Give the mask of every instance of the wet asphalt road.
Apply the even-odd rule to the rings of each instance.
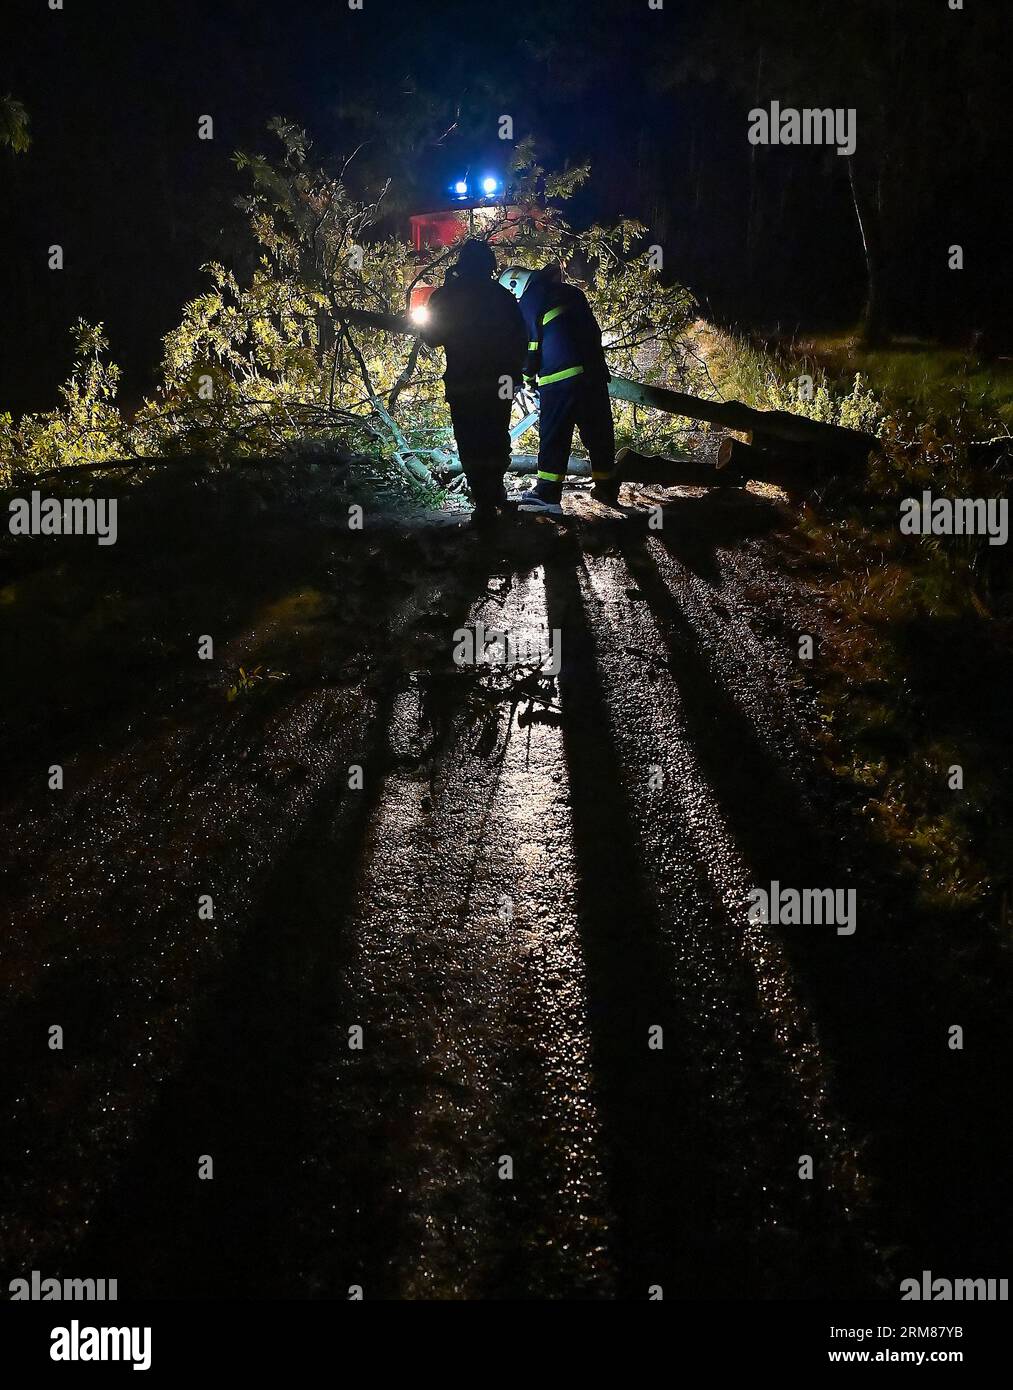
[[[899,1274],[961,1262],[968,1240],[984,1274],[1003,1237],[987,1220],[997,1187],[980,1170],[1007,1132],[994,1086],[1009,1050],[997,1031],[990,1062],[970,1075],[924,1041],[952,1012],[934,960],[912,945],[890,866],[839,804],[817,757],[815,702],[794,658],[797,633],[825,622],[812,592],[793,584],[764,547],[776,510],[745,498],[723,510],[686,495],[653,533],[640,517],[610,522],[577,494],[568,527],[541,522],[487,541],[442,527],[419,579],[376,590],[386,657],[208,711],[185,694],[152,689],[146,712],[76,741],[72,785],[62,800],[17,794],[5,810],[12,912],[5,939],[3,1271],[118,1277],[121,1297],[281,1297],[445,1299],[667,1297],[889,1296]],[[787,885],[858,887],[860,922],[853,938],[824,927],[773,928],[748,922],[747,891],[774,878]],[[560,633],[559,681],[516,689],[521,669],[457,669],[448,659],[455,629],[479,619],[535,647]],[[312,655],[327,618],[297,605],[265,605],[229,644],[270,654],[279,628]],[[62,1054],[44,1046],[51,1023],[66,1029]],[[197,919],[198,895],[214,898],[214,920]],[[200,1156],[213,1157],[213,1181],[197,1180]]]

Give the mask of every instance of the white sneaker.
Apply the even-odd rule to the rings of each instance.
[[[538,513],[552,515],[562,515],[562,508],[560,502],[548,500],[539,494],[535,488],[522,494],[517,507],[518,512]]]

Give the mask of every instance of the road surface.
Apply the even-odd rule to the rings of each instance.
[[[332,517],[253,518],[267,537],[251,551],[224,515],[153,564],[151,535],[115,557],[81,553],[77,600],[63,599],[69,571],[44,565],[11,583],[5,637],[26,653],[4,739],[16,766],[3,812],[9,921],[4,930],[2,1271],[117,1278],[122,1297],[497,1298],[895,1297],[898,1278],[930,1268],[949,1275],[1000,1275],[1002,1230],[992,1223],[1008,1129],[998,1090],[1010,1045],[986,998],[954,991],[945,942],[912,916],[908,893],[825,768],[813,686],[797,660],[797,634],[826,632],[817,588],[783,566],[770,539],[791,517],[763,497],[671,494],[657,530],[644,493],[618,518],[573,493],[566,525],[531,518],[490,537],[456,522],[339,534]],[[749,889],[771,884],[857,889],[857,930],[751,922]],[[557,638],[562,667],[555,682],[520,664],[456,666],[453,634],[477,621],[509,631],[527,655]],[[967,1020],[991,1041],[968,1055],[947,1050],[945,1027]],[[208,669],[194,658],[198,635],[217,639]],[[64,790],[49,790],[45,770],[64,766]]]

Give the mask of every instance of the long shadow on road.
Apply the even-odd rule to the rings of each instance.
[[[335,1006],[344,945],[341,923],[350,865],[355,865],[375,797],[366,788],[380,784],[391,697],[381,699],[370,722],[366,750],[354,755],[368,773],[362,793],[348,793],[345,768],[324,791],[316,809],[273,872],[259,910],[230,965],[226,983],[207,1008],[187,1062],[165,1086],[120,1184],[96,1219],[86,1267],[116,1270],[123,1295],[146,1297],[288,1297],[291,1233],[287,1218],[298,1181],[306,1073],[322,1011]],[[214,1159],[213,1179],[198,1181],[198,1159],[205,1154]]]
[[[390,762],[390,715],[404,675],[393,656],[358,746],[353,741],[275,869],[219,992],[207,1001],[182,1068],[166,1083],[123,1174],[93,1222],[93,1235],[79,1257],[88,1267],[116,1272],[123,1297],[294,1297],[317,1291],[312,1264],[313,1239],[304,1228],[307,1213],[315,1215],[330,1247],[342,1249],[342,1267],[375,1291],[383,1289],[385,1263],[402,1242],[403,1214],[386,1193],[382,1117],[362,1117],[365,1142],[341,1146],[351,1156],[343,1170],[329,1174],[326,1189],[305,1177],[306,1144],[310,1133],[314,1067],[335,1019],[358,1017],[359,1003],[347,999],[345,972],[350,946],[346,924],[367,835]],[[460,620],[483,590],[497,558],[492,554],[467,561],[451,599]],[[348,764],[363,764],[363,790],[348,791]],[[214,1158],[213,1180],[197,1180],[200,1155]],[[459,619],[447,612],[441,618],[452,626]]]
[[[609,718],[592,635],[586,623],[576,568],[580,555],[575,545],[547,563],[544,575],[549,627],[562,631],[564,656],[559,682],[564,711],[564,743],[571,788],[574,847],[579,878],[578,896],[589,985],[590,1025],[610,1156],[612,1197],[622,1220],[613,1252],[622,1275],[620,1293],[645,1295],[649,1285],[677,1282],[684,1294],[721,1261],[708,1232],[713,1228],[704,1196],[710,1185],[703,1156],[707,1146],[687,1147],[682,1136],[697,1130],[689,1069],[666,1061],[680,1053],[674,1037],[665,1051],[648,1050],[649,1030],[670,1016],[665,965],[625,804],[620,766],[609,735]]]
[[[593,634],[586,617],[578,569],[583,559],[575,548],[545,566],[548,621],[563,632],[563,666],[560,679],[566,753],[570,779],[583,946],[589,982],[592,1037],[606,1137],[611,1157],[611,1194],[620,1222],[612,1245],[623,1295],[643,1298],[655,1284],[674,1297],[803,1296],[810,1273],[794,1267],[794,1247],[779,1252],[756,1238],[765,1210],[764,1188],[727,1179],[737,1164],[741,1174],[754,1160],[743,1148],[730,1156],[728,1131],[712,1101],[712,1081],[700,1056],[700,1032],[684,1013],[672,979],[672,949],[646,877],[650,872],[628,800],[629,778],[647,770],[624,768],[610,728],[610,705]],[[705,881],[688,843],[671,843],[670,852],[687,862],[682,877],[695,882],[704,915],[720,921],[723,907],[715,897],[707,908]],[[861,1283],[850,1266],[827,1272],[831,1289],[856,1292]],[[768,1163],[777,1143],[757,1134],[754,1147]],[[649,1049],[650,1029],[664,1025],[664,1048]]]
[[[782,938],[795,978],[817,1021],[825,1055],[830,1057],[837,1108],[870,1137],[862,1159],[877,1185],[876,1218],[880,1240],[894,1248],[900,1278],[926,1267],[948,1274],[966,1269],[983,1276],[1000,1274],[1008,1245],[1004,1175],[1012,1149],[1009,1113],[1001,1083],[1013,1067],[1013,1040],[989,998],[975,997],[946,967],[944,934],[937,923],[914,918],[910,885],[900,880],[886,850],[871,839],[862,823],[838,802],[826,776],[813,764],[804,788],[791,778],[726,685],[648,544],[630,538],[622,547],[669,652],[692,744],[757,885],[857,887],[858,923],[855,937],[837,937],[827,927],[782,928]],[[974,1042],[967,1052],[953,1052],[947,1047],[948,1026],[962,1022]],[[661,543],[677,562],[682,560],[680,544],[666,534]],[[1003,971],[996,981],[1007,998]]]

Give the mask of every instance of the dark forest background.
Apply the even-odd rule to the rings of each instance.
[[[436,6],[367,0],[358,12],[335,0],[289,0],[283,7],[250,0],[70,0],[56,13],[42,0],[17,0],[5,9],[0,88],[25,103],[33,142],[25,154],[0,149],[0,305],[0,409],[47,409],[72,356],[68,327],[78,317],[105,322],[128,406],[150,388],[162,335],[177,323],[182,302],[203,287],[200,264],[213,257],[243,269],[251,253],[243,219],[233,204],[240,182],[231,162],[235,149],[267,146],[266,120],[281,113],[306,126],[320,155],[338,158],[359,148],[348,175],[366,193],[391,177],[389,231],[401,231],[406,214],[439,205],[458,170],[504,165],[496,120],[512,114],[517,139],[533,133],[551,165],[591,161],[592,178],[570,209],[574,221],[637,216],[665,248],[667,275],[690,286],[713,319],[746,328],[816,331],[851,327],[867,315],[871,272],[875,334],[912,334],[1010,352],[1008,167],[1010,6],[1002,0],[972,0],[955,13],[945,0],[814,0],[712,0],[707,6],[668,0],[659,12],[642,0],[537,0],[517,7],[444,0]],[[747,141],[747,110],[774,100],[797,106],[855,106],[859,144],[852,164],[830,149],[754,148]],[[57,274],[46,266],[49,244],[63,245],[67,267]],[[215,118],[215,140],[198,141],[197,121],[205,113]],[[967,269],[949,271],[946,251],[963,245]],[[868,259],[857,227],[856,200],[864,216]]]

